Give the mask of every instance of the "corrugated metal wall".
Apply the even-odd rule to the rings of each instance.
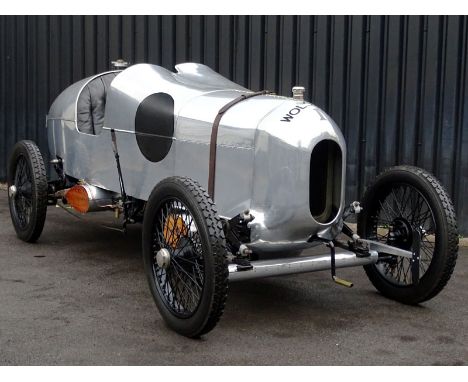
[[[467,17],[411,16],[407,17],[353,16],[123,16],[32,16],[22,17],[0,16],[0,178],[4,179],[7,156],[14,142],[27,137],[38,142],[42,150],[48,149],[44,122],[49,105],[62,89],[81,78],[109,69],[109,61],[121,57],[133,63],[148,62],[171,68],[177,63],[185,61],[202,62],[237,82],[254,90],[269,89],[288,96],[293,85],[299,84],[307,87],[307,98],[328,112],[342,129],[348,143],[348,165],[347,196],[349,200],[357,199],[365,186],[381,169],[394,164],[415,164],[433,172],[441,179],[455,201],[461,231],[468,234],[468,204],[464,202],[468,192],[468,134]]]

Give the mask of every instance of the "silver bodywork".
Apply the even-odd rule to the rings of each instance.
[[[332,119],[314,105],[300,100],[272,95],[262,95],[240,102],[225,113],[219,126],[215,191],[215,200],[220,216],[230,218],[249,208],[255,219],[250,224],[252,241],[248,246],[259,251],[293,251],[303,249],[312,245],[307,241],[314,235],[326,239],[333,239],[341,230],[344,199],[346,144],[341,132]],[[240,95],[252,92],[232,82],[202,64],[186,63],[176,66],[176,74],[156,65],[138,64],[120,72],[113,81],[107,96],[104,127],[99,135],[84,134],[77,129],[77,99],[82,89],[94,76],[69,86],[55,101],[48,114],[47,123],[50,154],[63,159],[65,173],[90,184],[120,193],[117,170],[111,143],[110,128],[115,129],[123,174],[127,194],[146,201],[157,183],[170,176],[188,176],[207,188],[210,138],[213,122],[220,108]],[[331,222],[321,223],[314,219],[309,208],[309,192],[312,149],[324,139],[337,142],[342,154],[339,208]],[[171,149],[162,161],[155,163],[148,161],[140,151],[135,134],[135,117],[138,106],[147,96],[160,92],[168,93],[174,98],[174,133]],[[281,121],[289,112],[293,117],[289,122]]]

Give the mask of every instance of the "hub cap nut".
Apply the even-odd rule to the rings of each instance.
[[[8,190],[9,196],[10,198],[14,198],[17,192],[17,189],[15,185],[11,185]]]
[[[161,268],[166,269],[169,267],[170,263],[171,256],[169,250],[165,248],[163,248],[159,250],[156,255],[156,259],[157,265]]]

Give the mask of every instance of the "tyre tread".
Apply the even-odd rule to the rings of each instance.
[[[188,177],[174,177],[173,180],[188,188],[203,212],[207,226],[215,263],[215,290],[211,312],[205,325],[197,335],[202,335],[207,333],[214,328],[223,314],[227,298],[228,288],[228,270],[227,259],[224,255],[227,251],[221,220],[218,215],[216,206],[209,196],[206,190],[195,181]]]

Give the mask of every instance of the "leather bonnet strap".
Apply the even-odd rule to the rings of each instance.
[[[244,94],[234,99],[222,107],[219,111],[213,123],[212,128],[210,143],[209,169],[208,186],[208,192],[212,200],[214,201],[215,173],[216,171],[216,162],[217,140],[219,124],[221,119],[225,112],[238,103],[246,99],[260,95],[272,93],[266,90],[252,93]]]

